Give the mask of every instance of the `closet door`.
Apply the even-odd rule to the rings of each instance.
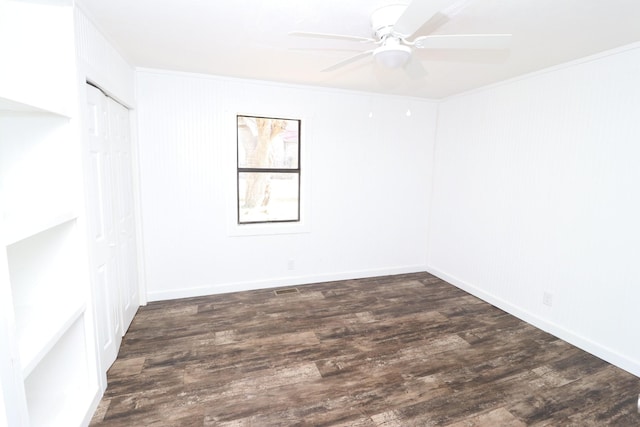
[[[123,332],[119,305],[117,242],[117,237],[114,218],[114,190],[112,158],[109,138],[107,97],[94,86],[87,85],[87,110],[88,142],[87,219],[90,239],[90,266],[94,291],[94,302],[96,317],[100,366],[103,376],[116,358]]]
[[[123,331],[127,330],[139,306],[139,301],[136,262],[136,241],[134,207],[132,184],[132,163],[129,116],[129,110],[111,98],[107,98],[109,125],[109,140],[111,151],[113,178],[115,191],[114,206],[114,217],[116,233],[116,250],[119,278],[118,282],[120,293],[119,307]]]

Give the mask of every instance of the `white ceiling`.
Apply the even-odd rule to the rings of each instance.
[[[320,72],[325,68],[369,47],[356,42],[288,36],[290,31],[303,31],[344,34],[367,37],[372,36],[369,21],[371,12],[380,6],[404,2],[392,0],[76,0],[82,8],[132,65],[137,66],[208,74],[429,98],[440,98],[631,43],[640,40],[640,0],[473,0],[462,12],[436,30],[434,34],[513,33],[511,48],[508,52],[437,51],[419,51],[418,55],[429,74],[423,79],[411,79],[401,70],[384,69],[369,58],[332,72]],[[318,48],[318,50],[296,50],[300,48]]]

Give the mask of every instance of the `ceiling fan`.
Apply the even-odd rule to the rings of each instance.
[[[418,78],[425,76],[426,71],[420,62],[412,58],[413,49],[506,49],[509,45],[511,34],[474,34],[436,35],[431,33],[464,9],[471,0],[460,0],[454,3],[450,0],[414,0],[409,4],[392,4],[376,9],[371,15],[372,38],[348,35],[296,31],[288,34],[294,36],[333,39],[373,44],[373,48],[356,54],[320,71],[327,72],[336,70],[347,65],[371,56],[380,64],[389,68],[404,68],[411,77]],[[420,30],[424,35],[411,39]]]

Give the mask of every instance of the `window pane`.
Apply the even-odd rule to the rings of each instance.
[[[299,173],[275,173],[253,172],[251,173],[240,173],[238,181],[239,199],[239,223],[278,221],[299,221]]]
[[[299,137],[300,121],[268,118],[237,116],[238,134],[238,168],[287,168],[298,169]]]

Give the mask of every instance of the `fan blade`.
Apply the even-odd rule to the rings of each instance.
[[[365,43],[369,42],[376,43],[375,39],[357,36],[324,33],[306,32],[302,32],[295,31],[287,33],[292,36],[302,37],[317,38],[322,38],[333,39],[358,42]]]
[[[361,52],[361,49],[334,48],[309,47],[303,48],[287,48],[288,51],[303,52],[328,52],[332,53],[339,52],[343,53],[344,52],[348,53],[355,52]]]
[[[454,2],[451,0],[413,0],[399,18],[393,27],[393,33],[404,38],[409,37],[417,31],[437,13]]]
[[[440,13],[450,19],[454,17],[463,11],[469,4],[473,0],[459,0],[454,3],[439,12]]]
[[[448,22],[453,18],[464,10],[472,0],[458,0],[458,1],[444,9],[436,13],[419,28],[418,33],[427,35],[432,33],[440,27]]]
[[[415,54],[421,54],[422,61],[453,63],[459,64],[463,63],[472,64],[504,64],[510,56],[508,49],[427,49],[423,50],[417,50]]]
[[[404,68],[408,76],[413,79],[419,79],[423,78],[427,76],[427,71],[419,60],[412,56]]]
[[[372,55],[375,49],[359,53],[335,64],[320,71],[322,72],[330,72],[354,62],[366,57]]]
[[[430,34],[434,32],[439,28],[445,24],[450,21],[450,17],[445,15],[438,11],[436,14],[421,26],[417,33],[422,34]]]
[[[414,40],[414,47],[421,49],[505,49],[509,47],[511,38],[511,34],[465,34],[461,35],[432,35],[419,37]]]

